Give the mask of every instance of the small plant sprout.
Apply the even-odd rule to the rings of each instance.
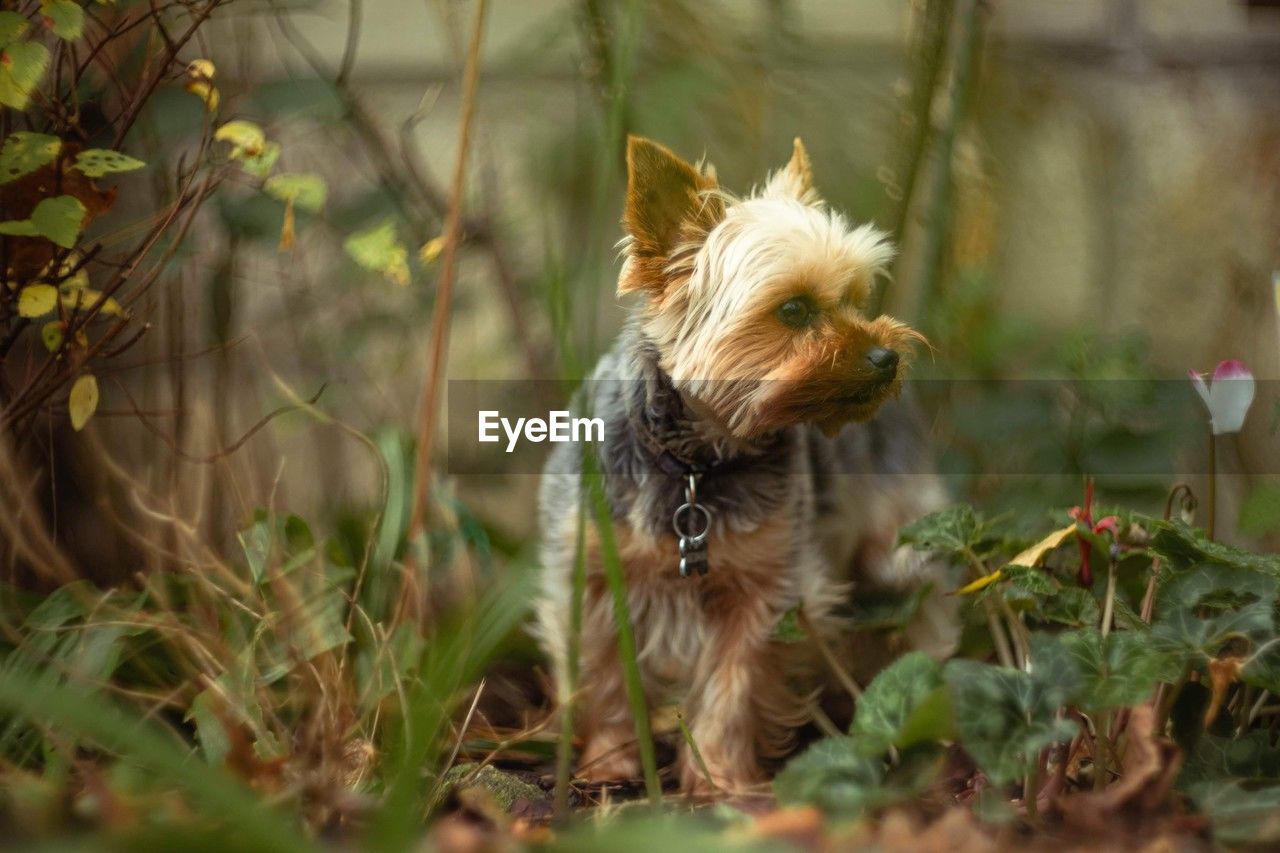
[[[1210,423],[1208,465],[1207,532],[1211,540],[1215,533],[1216,487],[1216,439],[1218,435],[1237,433],[1242,429],[1244,421],[1255,396],[1255,381],[1253,375],[1240,360],[1223,360],[1215,369],[1210,380],[1206,382],[1204,376],[1194,371],[1189,371],[1190,380],[1209,411]]]

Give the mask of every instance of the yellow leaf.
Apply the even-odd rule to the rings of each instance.
[[[207,81],[199,80],[194,80],[187,83],[184,87],[185,91],[199,97],[204,103],[206,110],[211,113],[217,112],[220,104],[220,94],[217,88]]]
[[[26,318],[40,317],[53,311],[57,304],[58,298],[58,290],[51,285],[45,284],[33,284],[23,288],[19,296],[18,309],[20,316]]]
[[[230,156],[234,159],[238,159],[255,156],[261,153],[266,143],[265,133],[257,124],[242,120],[232,120],[221,125],[215,133],[214,138],[218,141],[230,142],[233,147]]]
[[[1030,567],[1037,567],[1047,554],[1061,545],[1077,531],[1074,523],[1050,534],[1033,546],[1023,551],[1010,560],[1009,564]]]
[[[187,67],[187,74],[194,79],[201,80],[210,80],[216,75],[216,68],[213,62],[207,59],[200,58],[191,61]]]
[[[101,307],[98,312],[100,315],[122,317],[125,313],[121,305],[113,298],[104,296],[100,291],[84,287],[75,287],[61,294],[61,300],[63,307],[69,311],[79,311],[86,312],[90,311],[101,302]]]
[[[419,259],[425,265],[430,264],[440,255],[444,245],[444,241],[442,237],[435,237],[424,244],[419,250]]]
[[[977,592],[998,581],[1002,576],[1002,570],[997,570],[976,580],[955,591],[953,594],[958,595],[968,595]]]
[[[48,351],[55,352],[60,348],[63,340],[63,329],[60,321],[54,320],[43,325],[41,332],[42,341]]]
[[[96,379],[91,375],[86,374],[79,377],[72,386],[69,398],[69,413],[73,429],[77,431],[81,430],[95,412],[99,402],[99,391]]]

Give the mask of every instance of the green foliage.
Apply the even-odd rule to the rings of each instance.
[[[31,173],[43,166],[55,161],[61,148],[61,141],[58,137],[25,131],[16,131],[6,138],[0,152],[0,184],[4,184]]]
[[[943,685],[942,666],[922,652],[911,652],[896,661],[874,679],[858,702],[856,715],[850,732],[861,755],[878,756],[891,747],[905,748],[920,740],[936,740],[942,737],[949,722],[934,696]]]
[[[74,0],[41,0],[41,15],[45,17],[46,22],[55,35],[66,41],[73,41],[82,37],[84,22],[84,9]]]
[[[1055,638],[1074,666],[1072,705],[1091,713],[1139,704],[1149,697],[1158,682],[1175,680],[1181,671],[1180,662],[1163,654],[1142,634],[1130,631],[1116,631],[1103,638],[1099,630],[1088,629],[1068,632]],[[1037,660],[1043,660],[1043,656],[1037,654]]]
[[[80,200],[68,194],[40,200],[29,219],[0,222],[0,234],[45,237],[64,249],[73,247],[80,233],[87,212]]]
[[[22,110],[26,108],[32,93],[44,75],[49,63],[49,51],[44,45],[36,42],[19,41],[7,44],[0,51],[0,105]],[[2,12],[7,16],[16,13]]]
[[[968,550],[976,550],[982,546],[987,537],[987,524],[967,504],[956,504],[945,509],[925,516],[901,528],[900,539],[904,544],[910,544],[918,550],[962,555]]]
[[[327,187],[323,177],[313,173],[299,173],[297,174],[281,174],[270,177],[264,183],[265,192],[278,200],[295,205],[299,209],[314,213],[319,212],[324,206],[327,194]]]
[[[395,221],[388,219],[373,227],[353,234],[344,241],[344,250],[362,268],[379,273],[394,283],[403,286],[409,283],[408,251],[397,235]]]
[[[1056,717],[1061,701],[1060,686],[1041,680],[1026,672],[967,660],[951,660],[944,669],[944,676],[951,691],[956,730],[961,744],[990,778],[997,783],[1011,782],[1023,776],[1040,751],[1053,744],[1069,740],[1077,730],[1075,722]]]
[[[99,178],[107,174],[131,171],[144,168],[146,164],[142,161],[113,150],[105,149],[87,149],[80,152],[76,155],[74,167],[90,178]]]

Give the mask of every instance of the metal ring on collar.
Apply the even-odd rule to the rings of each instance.
[[[672,521],[674,531],[679,538],[692,540],[693,545],[701,545],[707,538],[711,524],[711,514],[705,506],[699,504],[685,503],[678,507],[673,514]],[[682,522],[692,522],[695,512],[701,514],[702,521],[701,529],[696,532],[690,527],[682,524]]]

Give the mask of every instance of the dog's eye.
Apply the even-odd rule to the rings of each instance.
[[[805,328],[813,322],[818,313],[815,304],[808,297],[793,297],[782,304],[777,310],[777,317],[786,325],[795,329]]]

